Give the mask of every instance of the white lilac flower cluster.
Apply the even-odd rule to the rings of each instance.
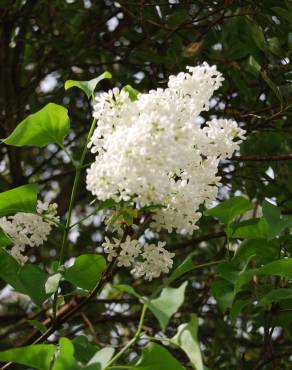
[[[19,212],[14,215],[0,218],[0,227],[13,242],[13,246],[11,250],[11,255],[23,265],[28,259],[23,253],[26,247],[36,247],[41,245],[46,241],[54,223],[59,222],[59,217],[57,215],[57,205],[39,201],[37,203],[37,214]]]
[[[161,88],[137,95],[137,100],[132,100],[125,90],[114,89],[97,97],[94,109],[94,116],[97,120],[97,126],[89,144],[92,152],[97,154],[95,161],[87,172],[87,189],[100,200],[111,198],[118,202],[122,200],[131,201],[136,208],[152,205],[161,205],[154,212],[151,226],[157,230],[164,228],[170,232],[175,229],[179,232],[183,229],[190,234],[197,228],[196,224],[201,215],[198,211],[200,205],[209,203],[216,197],[220,178],[217,175],[219,160],[229,158],[238,147],[245,133],[235,121],[215,118],[201,126],[195,121],[201,112],[209,110],[209,101],[214,91],[221,86],[223,78],[216,68],[205,63],[196,67],[188,67],[188,73],[181,72],[176,76],[170,76],[166,90]]]
[[[126,239],[123,243],[116,239],[112,243],[106,236],[105,241],[102,245],[105,251],[108,255],[108,260],[111,261],[116,258],[118,266],[133,267],[132,272],[137,276],[145,276],[146,279],[151,280],[158,277],[163,273],[168,273],[171,268],[172,269],[174,253],[171,253],[164,248],[166,242],[158,242],[157,246],[153,244],[144,244],[143,246],[136,240],[132,240],[128,235]]]

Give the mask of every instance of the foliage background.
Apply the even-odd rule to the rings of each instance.
[[[1,118],[0,137],[6,137],[26,115],[38,110],[50,101],[67,106],[71,115],[72,129],[66,143],[78,159],[90,125],[90,106],[84,95],[77,89],[64,91],[64,83],[67,79],[88,80],[107,70],[113,74],[113,80],[104,80],[99,88],[105,89],[130,84],[141,92],[164,85],[168,76],[204,61],[217,65],[225,78],[225,82],[212,101],[212,109],[206,114],[232,118],[243,123],[248,133],[248,139],[241,147],[240,156],[222,164],[220,169],[223,185],[218,200],[241,194],[248,196],[254,203],[255,212],[265,198],[274,199],[286,215],[292,212],[292,184],[290,174],[292,169],[291,84],[292,2],[282,0],[244,1],[165,1],[136,1],[86,0],[82,1],[2,0],[0,4],[1,23],[0,36],[0,106]],[[228,311],[223,314],[212,295],[211,286],[216,274],[216,265],[193,270],[174,282],[173,286],[179,286],[185,279],[189,282],[183,306],[172,319],[166,333],[170,336],[174,335],[179,324],[187,321],[192,312],[199,316],[199,337],[205,363],[209,369],[291,369],[291,316],[289,300],[284,315],[276,306],[270,314],[252,304],[242,311],[235,325],[231,325]],[[74,169],[55,144],[44,149],[32,148],[17,148],[1,145],[0,154],[0,191],[31,182],[40,182],[42,196],[57,201],[60,214],[64,218],[68,205],[68,197],[73,181]],[[66,325],[58,334],[71,338],[84,332],[93,343],[120,346],[132,337],[140,315],[140,306],[135,298],[112,291],[107,287],[108,293],[96,298]],[[199,223],[200,229],[191,237],[161,233],[158,239],[167,241],[168,248],[176,252],[176,265],[192,251],[195,265],[223,259],[226,253],[226,237],[221,224],[213,218],[203,217]],[[21,298],[10,292],[3,280],[0,319],[0,345],[2,349],[23,343],[28,339],[32,330],[25,318],[36,311]],[[67,258],[97,250],[107,232],[97,216],[71,232]],[[53,234],[48,243],[39,249],[31,250],[31,260],[48,269],[59,252],[60,238]],[[160,278],[148,284],[141,280],[134,280],[127,270],[115,274],[114,283],[128,283],[142,294],[149,295],[161,282]],[[85,187],[85,175],[84,171],[73,217],[81,217],[88,211],[91,198]],[[280,239],[283,254],[289,258],[292,250],[292,239],[287,231]],[[154,336],[160,330],[158,323],[151,315],[147,315],[145,325],[148,334]],[[257,301],[257,281],[246,290],[249,303]],[[189,369],[188,360],[182,352],[172,349],[173,354]],[[47,312],[44,308],[37,317],[40,321],[46,318]],[[134,349],[138,352],[143,343],[138,343]],[[265,284],[274,284],[272,278]],[[66,301],[69,305],[72,299],[68,297]]]

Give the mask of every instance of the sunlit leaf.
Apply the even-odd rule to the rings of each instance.
[[[131,286],[127,285],[115,285],[115,288],[132,295],[136,297],[143,303],[147,305],[147,306],[157,319],[159,322],[162,330],[165,330],[172,315],[177,312],[177,311],[182,304],[184,300],[185,289],[186,289],[188,282],[184,282],[181,286],[177,288],[165,287],[162,291],[159,297],[154,299],[149,299],[138,294]]]
[[[104,370],[106,367],[106,366],[113,356],[115,351],[114,348],[108,347],[104,347],[104,348],[97,352],[96,353],[90,360],[87,364],[87,366],[94,365],[99,365],[100,369],[100,370]]]
[[[56,273],[56,274],[50,276],[47,280],[45,284],[45,291],[47,294],[51,294],[55,292],[58,288],[60,280],[62,276],[60,273]]]
[[[122,90],[128,93],[129,97],[131,101],[136,101],[140,92],[134,88],[130,85],[126,85]]]
[[[18,146],[33,145],[39,147],[43,147],[51,143],[62,145],[65,137],[68,133],[70,128],[70,122],[67,109],[64,107],[54,103],[50,103],[37,112],[28,116],[27,118],[23,120],[7,138],[3,140],[4,143],[9,145]]]
[[[0,193],[0,217],[14,213],[19,212],[36,213],[37,196],[38,188],[37,184],[28,184]]]
[[[176,288],[167,287],[163,289],[159,297],[155,299],[149,300],[147,299],[145,302],[149,308],[158,320],[163,331],[165,330],[172,315],[177,312],[177,311],[182,304],[184,300],[185,289],[186,289],[188,282],[184,282],[180,287]]]
[[[11,349],[6,351],[0,352],[0,361],[7,362],[12,362],[30,367],[34,369],[45,370],[49,370],[51,362],[53,358],[56,348],[54,345],[42,344],[38,344],[36,345],[32,345],[24,347],[16,348]]]
[[[198,329],[198,319],[196,315],[192,313],[190,323],[182,324],[178,327],[176,335],[172,339],[176,344],[182,348],[189,358],[194,369],[197,370],[204,370],[201,353],[200,349],[197,335]]]
[[[112,75],[108,72],[104,72],[104,73],[97,77],[91,80],[87,81],[83,81],[69,80],[65,82],[65,90],[67,90],[73,87],[76,87],[80,89],[86,94],[88,98],[90,98],[92,94],[93,94],[98,83],[104,79],[108,79],[112,78]]]
[[[54,363],[52,370],[79,370],[81,369],[78,365],[74,357],[74,347],[71,341],[67,338],[60,338],[59,342],[60,350],[60,351],[57,358]]]

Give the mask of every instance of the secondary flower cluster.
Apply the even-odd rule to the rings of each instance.
[[[213,119],[201,126],[195,122],[200,112],[209,110],[209,101],[215,90],[219,88],[223,80],[222,75],[216,70],[216,66],[210,66],[205,62],[202,66],[188,67],[188,73],[181,72],[176,76],[170,76],[167,88],[139,94],[136,100],[124,90],[114,89],[97,97],[93,115],[97,120],[97,126],[89,144],[92,152],[98,154],[87,174],[87,189],[100,200],[111,198],[118,202],[122,200],[131,201],[135,207],[154,205],[162,205],[154,211],[152,227],[158,230],[165,228],[170,232],[175,228],[178,232],[184,230],[191,234],[197,227],[196,223],[201,215],[198,211],[200,205],[208,203],[216,197],[220,178],[216,175],[220,159],[228,158],[239,148],[239,144],[244,137],[244,132],[233,120]]]
[[[144,276],[149,280],[159,277],[163,273],[168,273],[173,264],[172,258],[174,257],[174,253],[171,253],[164,248],[166,242],[158,242],[157,246],[153,244],[145,244],[142,246],[137,240],[133,240],[128,236],[123,243],[116,239],[112,243],[106,236],[105,241],[102,245],[105,251],[108,255],[108,260],[111,261],[115,258],[117,258],[117,266],[133,267],[132,272],[139,276]]]
[[[29,258],[22,254],[25,250],[26,246],[35,247],[42,245],[46,241],[54,223],[58,222],[59,218],[57,215],[57,205],[39,201],[37,203],[37,214],[19,212],[12,216],[4,217],[0,218],[0,227],[13,242],[13,246],[11,250],[11,255],[23,265],[27,260]]]

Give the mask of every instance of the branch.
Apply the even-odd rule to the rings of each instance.
[[[255,370],[259,370],[263,368],[266,365],[276,359],[281,359],[283,357],[290,357],[292,355],[292,351],[280,354],[279,354],[272,356],[267,359],[262,361],[252,369]]]
[[[182,248],[186,247],[191,246],[194,244],[197,244],[203,241],[206,241],[217,238],[224,237],[227,235],[225,233],[222,229],[222,231],[213,232],[211,233],[190,239],[173,246],[171,249],[173,250]]]

